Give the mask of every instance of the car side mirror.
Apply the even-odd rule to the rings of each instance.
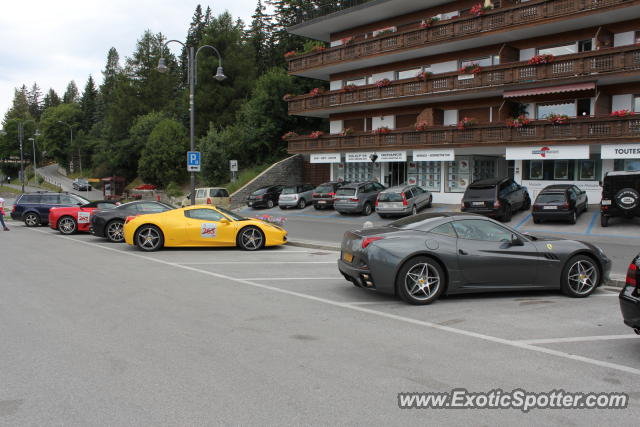
[[[514,234],[512,234],[511,237],[510,246],[524,246],[524,242],[522,240],[518,235]]]
[[[228,219],[224,218],[222,218],[219,222],[222,224],[230,224],[230,221]]]

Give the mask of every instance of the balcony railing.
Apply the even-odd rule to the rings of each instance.
[[[340,11],[362,4],[372,1],[373,0],[334,0],[330,1],[307,1],[295,6],[295,16],[293,25],[328,15],[335,12]]]
[[[407,148],[432,148],[452,146],[468,146],[514,144],[541,144],[589,141],[606,142],[614,142],[640,138],[640,115],[620,118],[603,117],[599,118],[583,118],[571,119],[567,124],[554,125],[545,120],[535,121],[521,128],[512,128],[502,124],[488,124],[462,128],[437,126],[424,131],[406,130],[395,130],[385,134],[364,133],[346,136],[328,135],[315,139],[308,137],[298,137],[288,140],[288,152],[293,153],[356,150],[387,150]]]
[[[472,16],[449,20],[434,24],[431,28],[415,29],[383,35],[374,38],[326,49],[320,52],[306,54],[289,59],[289,72],[295,73],[308,69],[336,63],[342,61],[347,61],[365,57],[370,57],[405,49],[418,48],[431,44],[435,44],[478,34],[523,25],[534,24],[564,16],[571,16],[577,13],[595,10],[602,10],[624,4],[636,4],[637,0],[533,0],[527,2],[490,11],[479,17]]]
[[[546,64],[530,65],[526,62],[514,62],[484,68],[472,78],[460,79],[457,72],[432,75],[425,82],[414,78],[392,81],[389,86],[379,87],[374,85],[359,86],[350,92],[334,91],[326,92],[316,96],[304,95],[293,98],[289,102],[288,107],[291,114],[358,104],[363,104],[408,97],[416,97],[446,92],[472,90],[547,81],[583,76],[588,79],[594,80],[597,74],[622,73],[640,69],[640,45],[611,48],[557,57],[553,62]]]

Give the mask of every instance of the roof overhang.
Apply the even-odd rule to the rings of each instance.
[[[561,93],[583,91],[594,91],[596,87],[596,82],[588,82],[586,83],[581,83],[553,86],[525,89],[508,91],[504,91],[503,98],[519,98],[540,95]]]
[[[373,0],[366,3],[328,14],[324,16],[306,21],[288,28],[287,31],[292,34],[328,42],[331,34],[357,27],[388,19],[391,17],[398,16],[417,11],[452,2],[452,0],[426,0],[422,1],[410,0]]]

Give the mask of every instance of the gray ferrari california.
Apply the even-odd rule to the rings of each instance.
[[[346,279],[359,287],[399,296],[407,302],[414,304],[428,304],[443,294],[513,290],[558,289],[572,297],[586,297],[608,279],[612,261],[600,249],[589,243],[580,241],[537,237],[521,233],[491,219],[473,214],[449,212],[416,214],[384,226],[346,232],[342,240],[339,270]]]

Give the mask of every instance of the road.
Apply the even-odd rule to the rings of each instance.
[[[599,220],[598,206],[590,206],[588,211],[581,215],[575,225],[561,222],[534,224],[529,211],[516,213],[508,225],[520,231],[535,235],[558,238],[564,238],[588,241],[601,247],[613,261],[612,272],[615,278],[625,277],[630,260],[640,251],[640,218],[630,220],[614,219],[609,227],[601,228]],[[351,229],[360,228],[368,221],[375,225],[389,224],[393,219],[380,219],[375,213],[367,217],[359,215],[341,215],[333,210],[324,210],[318,211],[313,208],[283,210],[276,207],[272,209],[253,209],[244,207],[239,212],[245,216],[268,215],[286,218],[285,228],[289,231],[292,240],[311,241],[328,246],[339,246],[344,232]],[[423,211],[459,211],[458,206],[434,204],[433,208]]]
[[[603,288],[587,299],[571,299],[554,292],[448,297],[426,307],[409,306],[395,299],[352,287],[336,270],[336,252],[283,247],[251,253],[234,250],[165,250],[151,255],[85,235],[64,237],[46,228],[14,227],[12,232],[1,234],[2,246],[10,248],[1,258],[0,339],[0,422],[5,425],[403,425],[466,425],[482,423],[488,425],[636,425],[640,410],[640,339],[621,323],[616,293]],[[398,409],[398,392],[444,392],[461,387],[474,391],[502,390],[625,392],[631,397],[627,410],[496,410]]]
[[[90,200],[99,200],[103,199],[103,195],[101,191],[94,190],[90,191],[78,191],[73,189],[72,184],[73,180],[59,173],[57,164],[51,164],[37,169],[39,174],[44,177],[47,177],[55,181],[62,189],[64,191],[80,195]]]

